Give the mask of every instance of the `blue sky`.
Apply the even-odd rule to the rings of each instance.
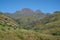
[[[18,10],[21,10],[23,8],[29,8],[35,11],[36,10],[38,9],[41,10],[41,11],[46,13],[49,12],[51,13],[55,11],[60,11],[60,0],[0,0],[0,11],[3,12],[14,12]]]

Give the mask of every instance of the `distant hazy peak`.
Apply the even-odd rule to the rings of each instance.
[[[27,12],[34,12],[29,8],[24,8],[20,11]]]
[[[38,10],[37,11],[36,9],[35,14],[39,14],[39,15],[43,14],[42,11]]]
[[[37,10],[34,12],[43,12],[41,10]]]

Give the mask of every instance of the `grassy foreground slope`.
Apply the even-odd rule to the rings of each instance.
[[[15,30],[5,31],[1,31],[0,29],[0,40],[60,40],[60,36],[54,36],[46,34],[38,33],[33,31],[21,29],[19,30]]]

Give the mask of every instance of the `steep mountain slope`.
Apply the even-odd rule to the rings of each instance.
[[[57,11],[52,14],[46,14],[44,18],[42,20],[41,18],[41,23],[45,23],[43,24],[48,23],[60,20],[60,11]]]
[[[48,34],[55,35],[58,35],[59,37],[60,33],[60,12],[55,12],[52,14],[46,14],[46,16],[42,19],[41,19],[39,24],[35,25],[35,29],[34,27],[33,30],[46,34],[44,33]]]
[[[18,26],[16,22],[11,18],[7,16],[2,13],[0,13],[0,29],[2,27],[3,28],[2,26],[4,26],[4,28],[9,28],[11,27],[14,28],[17,26]]]

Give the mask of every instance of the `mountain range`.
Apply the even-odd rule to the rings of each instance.
[[[0,12],[0,40],[60,40],[60,11],[56,11],[52,13],[43,13],[42,11],[38,10],[34,11],[29,8],[24,8],[21,10],[17,11],[13,13],[6,13]]]

